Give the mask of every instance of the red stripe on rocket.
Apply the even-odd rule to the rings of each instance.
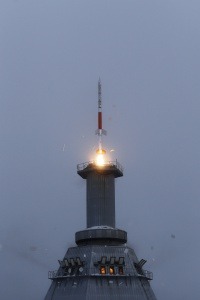
[[[101,129],[102,131],[102,112],[98,112],[98,129],[100,130]]]

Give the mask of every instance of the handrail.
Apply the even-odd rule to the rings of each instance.
[[[121,164],[116,160],[112,161],[106,161],[104,166],[114,166],[118,169],[123,173],[123,168]],[[85,162],[77,165],[77,171],[82,171],[87,167],[90,165],[95,165],[95,162],[93,161],[88,161],[90,162]]]
[[[143,276],[150,280],[153,280],[153,273],[149,271],[145,270],[143,270],[143,274],[145,274],[140,276]]]
[[[153,279],[153,273],[149,271],[145,270],[140,274],[138,273],[134,273],[134,270],[125,268],[124,267],[123,274],[115,273],[117,274],[108,274],[110,273],[104,274],[100,274],[98,269],[96,268],[85,268],[83,267],[81,271],[81,272],[77,269],[79,268],[73,268],[75,269],[70,268],[68,270],[70,269],[70,273],[69,271],[62,269],[57,270],[48,272],[48,278],[51,279],[55,279],[73,277],[78,276],[78,277],[82,276],[83,277],[87,276],[102,277],[127,277],[134,276],[146,278],[146,279],[151,280]]]

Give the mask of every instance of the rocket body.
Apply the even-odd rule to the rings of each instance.
[[[99,135],[103,133],[101,131],[102,129],[102,103],[101,88],[101,82],[99,78],[98,85],[98,129],[99,133],[98,133]]]
[[[101,86],[101,82],[99,78],[98,85],[98,127],[95,133],[99,136],[99,141],[98,141],[99,143],[97,153],[102,153],[106,151],[102,149],[102,135],[106,135],[106,131],[103,129],[102,120],[102,99]]]
[[[106,131],[104,130],[102,126],[103,126],[102,123],[102,101],[101,86],[101,82],[99,78],[98,85],[98,129],[96,130],[96,134],[100,136],[105,135],[106,135]]]

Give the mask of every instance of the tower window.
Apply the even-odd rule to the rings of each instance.
[[[106,267],[105,266],[101,266],[100,269],[100,274],[105,275],[106,273]]]
[[[106,264],[107,257],[105,256],[104,256],[101,258],[101,262],[103,265]]]
[[[124,257],[119,257],[119,263],[118,261],[119,265],[123,265],[124,263]]]
[[[65,266],[65,267],[69,267],[69,263],[67,259],[64,260]]]
[[[73,258],[70,258],[71,265],[74,267],[75,266],[75,262]]]
[[[123,275],[124,274],[123,269],[122,265],[121,267],[120,265],[118,268],[119,275]]]
[[[110,275],[114,275],[115,273],[115,271],[114,266],[110,266],[109,269],[109,271]]]
[[[110,260],[110,264],[113,265],[114,265],[115,261],[115,257],[111,257]]]

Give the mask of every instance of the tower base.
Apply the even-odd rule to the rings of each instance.
[[[106,300],[111,299],[120,300],[124,299],[146,300],[157,300],[150,286],[149,282],[152,278],[152,273],[141,269],[145,261],[143,259],[139,262],[133,249],[125,245],[90,245],[80,246],[69,248],[63,260],[59,261],[60,265],[58,271],[49,271],[49,278],[53,281],[44,300],[68,300]]]

